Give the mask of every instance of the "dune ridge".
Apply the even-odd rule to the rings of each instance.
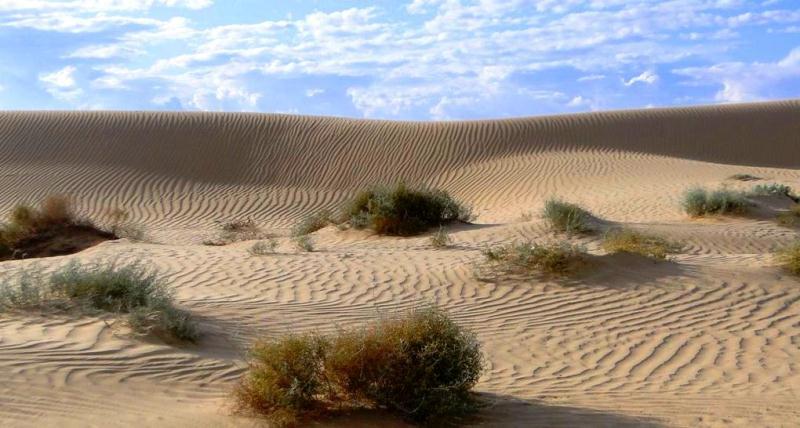
[[[800,394],[800,281],[778,269],[772,251],[797,239],[799,230],[779,226],[767,214],[741,218],[690,219],[680,209],[681,192],[694,185],[748,189],[756,183],[778,182],[800,189],[800,101],[626,111],[486,121],[424,123],[233,113],[85,112],[0,112],[0,211],[56,192],[72,196],[80,213],[102,221],[109,208],[124,207],[147,232],[151,242],[110,241],[71,256],[0,263],[0,278],[14,278],[25,267],[48,273],[71,261],[143,261],[159,268],[176,292],[176,301],[197,316],[205,335],[198,345],[180,347],[125,335],[125,327],[106,318],[43,314],[3,314],[0,318],[0,395],[0,421],[9,426],[262,426],[260,421],[231,414],[226,395],[244,367],[244,349],[258,336],[296,331],[330,331],[423,303],[437,303],[477,333],[487,355],[487,372],[476,388],[492,403],[475,426],[797,426],[800,420],[796,397]],[[472,272],[482,249],[514,240],[555,240],[537,215],[544,201],[553,195],[579,203],[611,226],[624,226],[667,237],[684,244],[674,261],[657,263],[629,256],[603,254],[600,235],[575,237],[598,261],[577,281],[482,281]],[[452,247],[433,250],[426,236],[399,239],[328,227],[313,234],[318,252],[297,252],[287,230],[300,217],[322,208],[335,208],[362,185],[399,179],[441,187],[476,208],[477,224],[451,227]],[[252,241],[213,248],[200,243],[218,231],[218,221],[249,218],[279,235],[278,255],[255,257],[246,252]],[[406,426],[402,421],[369,413],[322,421],[321,426]],[[740,182],[729,178],[740,172],[762,177],[760,182]]]

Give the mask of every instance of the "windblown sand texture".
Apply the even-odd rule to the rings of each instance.
[[[474,423],[479,426],[800,426],[800,281],[781,272],[771,252],[797,238],[799,230],[781,227],[768,217],[691,220],[679,208],[681,192],[694,185],[748,188],[755,184],[728,180],[735,173],[747,173],[800,189],[800,100],[759,104],[626,111],[503,120],[430,123],[377,121],[261,114],[119,112],[0,112],[0,211],[5,212],[18,202],[35,202],[50,194],[70,194],[81,214],[102,220],[111,208],[124,207],[146,230],[152,242],[110,241],[73,256],[0,263],[0,275],[7,277],[34,263],[46,272],[72,260],[138,259],[159,266],[176,290],[178,303],[198,316],[206,336],[197,345],[177,347],[152,339],[135,339],[100,317],[77,318],[14,314],[0,317],[0,426],[261,426],[261,421],[232,415],[225,397],[242,371],[245,347],[257,336],[315,329],[329,331],[423,302],[436,302],[478,333],[490,364],[477,389],[493,402]],[[485,282],[476,279],[472,270],[484,246],[524,239],[553,239],[537,215],[545,200],[553,195],[580,204],[602,219],[684,242],[686,249],[671,263],[608,255],[577,281]],[[294,250],[287,232],[302,215],[337,206],[363,185],[401,180],[444,188],[476,209],[478,224],[453,228],[454,247],[442,250],[431,249],[427,237],[395,238],[327,228],[314,234],[318,251],[305,253]],[[249,218],[281,236],[278,256],[253,257],[247,251],[252,241],[214,248],[200,244],[218,231],[218,222]],[[404,426],[384,416],[360,411],[347,417],[320,422],[322,426]],[[594,255],[603,256],[598,235],[577,239]]]

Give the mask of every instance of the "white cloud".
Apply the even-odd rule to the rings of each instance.
[[[722,102],[736,102],[753,101],[763,99],[765,95],[764,91],[773,86],[787,80],[796,79],[800,85],[800,46],[787,53],[786,57],[774,63],[765,63],[757,62],[751,63],[735,62],[718,64],[707,67],[694,67],[672,70],[676,74],[690,77],[695,83],[704,84],[715,84],[723,86],[715,95],[716,100]],[[800,92],[796,92],[793,96],[799,96]]]
[[[307,97],[311,98],[324,93],[325,91],[324,89],[316,88],[310,88],[312,89],[307,89],[305,93]]]
[[[641,83],[649,85],[653,84],[658,81],[659,77],[655,72],[647,70],[649,71],[645,71],[639,75],[632,78],[627,81],[623,80],[624,86],[631,86],[637,83]]]
[[[589,81],[602,80],[606,78],[606,76],[602,74],[593,74],[591,75],[583,76],[577,79],[578,82],[584,82]]]
[[[78,88],[74,75],[78,68],[69,65],[61,69],[47,74],[43,74],[39,76],[39,80],[44,84],[46,91],[56,98],[65,101],[76,101],[83,93],[82,89]]]

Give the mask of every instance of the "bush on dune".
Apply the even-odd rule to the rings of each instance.
[[[580,206],[562,201],[557,199],[551,199],[545,202],[545,206],[542,212],[542,217],[552,231],[573,234],[577,234],[590,232],[591,228],[588,223],[591,218],[591,214]]]
[[[469,222],[472,218],[471,210],[466,206],[451,197],[447,192],[436,189],[413,188],[401,183],[390,187],[384,186],[377,186],[358,193],[351,201],[345,210],[352,226],[356,228],[371,228],[380,234],[402,236],[415,235],[424,232],[430,228],[444,225],[458,221]]]
[[[786,270],[794,275],[800,275],[800,241],[798,241],[793,244],[779,251],[777,255],[780,262],[785,270]]]
[[[330,211],[326,210],[323,210],[307,216],[301,219],[292,230],[292,236],[300,236],[309,234],[335,223],[332,219],[333,217]]]
[[[693,217],[697,217],[714,214],[724,215],[725,214],[745,214],[753,204],[747,200],[745,193],[724,188],[712,191],[709,191],[703,188],[692,188],[685,192],[683,196],[682,205],[686,213]]]
[[[755,186],[752,191],[752,194],[758,196],[784,196],[796,201],[798,197],[794,196],[792,188],[788,185],[776,183],[770,183],[768,184],[762,184]]]
[[[777,217],[778,223],[783,226],[790,227],[796,226],[800,225],[800,204],[795,204],[790,207],[788,211],[779,213]]]
[[[639,232],[628,229],[612,229],[605,234],[602,246],[611,253],[617,253],[622,252],[626,253],[639,254],[648,257],[658,259],[664,259],[670,254],[676,253],[680,250],[680,246],[663,238],[655,236],[643,234]]]
[[[313,416],[322,409],[333,404],[366,405],[383,407],[415,422],[438,423],[450,418],[462,416],[477,410],[478,404],[470,391],[483,371],[483,356],[474,334],[457,325],[445,312],[435,308],[423,308],[402,316],[387,318],[363,327],[343,331],[336,335],[324,336],[315,334],[291,335],[257,343],[251,353],[249,368],[235,391],[235,397],[241,410],[262,414],[278,425],[291,425]]]
[[[153,333],[190,341],[196,340],[198,333],[190,315],[186,312],[175,307],[172,295],[156,271],[148,269],[137,263],[119,267],[115,263],[105,266],[85,266],[73,261],[45,278],[31,271],[23,272],[15,282],[7,281],[0,284],[0,310],[49,309],[90,314],[103,312],[127,315],[128,325],[139,334]]]
[[[564,276],[574,273],[583,265],[586,253],[584,249],[566,242],[560,242],[548,244],[541,244],[529,242],[514,243],[494,248],[490,248],[483,251],[484,261],[488,268],[493,271],[504,274],[521,274],[525,275],[538,274]]]

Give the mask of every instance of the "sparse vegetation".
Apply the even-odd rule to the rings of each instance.
[[[21,274],[16,282],[5,281],[0,286],[0,310],[6,311],[13,310],[47,309],[61,311],[71,311],[87,314],[102,312],[127,315],[128,324],[135,332],[143,334],[150,333],[165,335],[182,340],[195,341],[198,336],[197,329],[188,312],[179,309],[174,306],[172,294],[156,271],[146,268],[139,263],[121,266],[112,263],[106,266],[86,266],[73,261],[47,277],[40,276],[33,270]]]
[[[452,240],[449,234],[445,228],[440,226],[436,233],[433,234],[430,238],[430,244],[435,248],[446,248],[450,246],[452,242]]]
[[[703,188],[692,188],[685,192],[683,196],[682,205],[686,213],[693,217],[697,217],[714,214],[724,215],[725,214],[745,214],[753,204],[747,200],[745,193],[724,188],[712,191],[709,191]]]
[[[73,253],[85,249],[102,241],[116,238],[115,234],[100,230],[87,220],[77,218],[72,209],[68,199],[60,196],[52,196],[43,200],[37,209],[26,205],[18,205],[12,209],[7,222],[0,225],[0,260],[12,258],[43,257]]]
[[[302,235],[294,238],[294,242],[297,248],[302,251],[309,252],[314,251],[314,243],[313,238],[308,235]]]
[[[578,246],[573,245],[567,242],[562,242],[547,244],[541,244],[529,242],[522,243],[512,243],[501,247],[489,248],[483,251],[485,266],[495,273],[517,275],[525,275],[538,274],[558,276],[565,276],[576,272],[585,262],[585,250]]]
[[[257,242],[251,246],[251,247],[248,251],[251,255],[258,256],[262,256],[272,254],[274,254],[278,245],[278,241],[273,237],[268,237],[266,240]]]
[[[777,217],[777,220],[780,225],[788,227],[800,226],[800,204],[795,204],[790,207],[788,211],[779,213]]]
[[[738,173],[733,175],[729,178],[733,180],[744,181],[754,181],[761,180],[761,178],[750,174],[742,173]]]
[[[332,215],[330,211],[326,210],[323,210],[305,217],[292,229],[292,236],[300,236],[309,234],[335,223],[332,219]]]
[[[354,228],[371,228],[380,234],[403,236],[415,235],[423,232],[432,227],[440,226],[457,221],[468,222],[472,221],[472,214],[471,209],[451,197],[447,192],[436,189],[413,188],[401,183],[390,187],[379,186],[360,192],[349,204],[345,212]]]
[[[112,234],[120,238],[126,238],[135,241],[145,241],[145,233],[142,226],[135,224],[130,221],[130,215],[128,211],[120,208],[115,208],[110,211],[108,215],[109,221],[109,229]]]
[[[443,423],[477,410],[478,402],[470,391],[477,381],[484,367],[483,355],[475,335],[459,326],[443,311],[436,308],[416,309],[405,316],[390,317],[364,327],[343,331],[333,337],[314,334],[292,335],[259,342],[253,347],[248,370],[234,393],[240,409],[264,415],[277,425],[291,425],[312,417],[327,406],[339,404],[381,406],[416,422],[429,423]]]
[[[591,231],[591,227],[589,226],[589,222],[591,215],[588,211],[575,204],[569,203],[556,199],[551,199],[545,202],[545,206],[541,215],[552,231],[574,234],[587,233]]]
[[[800,241],[798,241],[778,252],[777,256],[782,265],[786,270],[794,275],[800,275]]]
[[[758,196],[784,196],[789,198],[797,202],[797,197],[793,193],[793,191],[791,187],[787,185],[776,183],[771,183],[767,184],[761,184],[754,187],[751,193]]]
[[[267,236],[255,222],[251,219],[245,220],[234,220],[221,224],[219,237],[215,239],[208,239],[203,242],[204,245],[217,246],[224,246],[235,242],[261,239]]]
[[[651,235],[647,235],[630,229],[612,229],[606,233],[602,244],[605,250],[611,253],[617,253],[621,252],[628,253],[637,254],[656,259],[665,259],[669,254],[673,254],[680,251],[680,246],[663,238]]]

